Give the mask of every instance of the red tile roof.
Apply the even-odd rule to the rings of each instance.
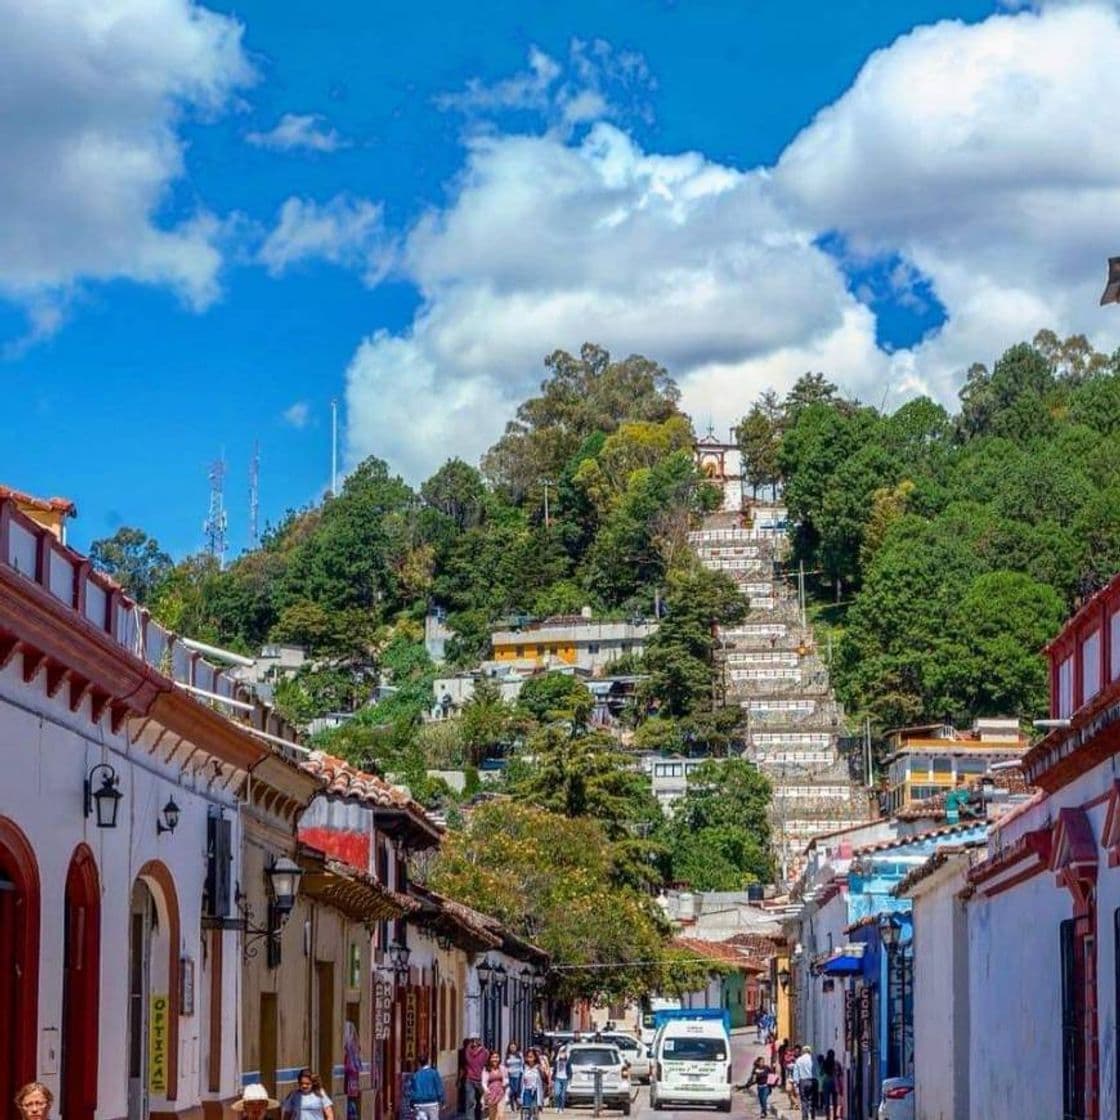
[[[58,497],[40,498],[4,485],[0,484],[0,499],[10,498],[18,504],[37,510],[45,512],[57,512],[69,516],[77,516],[76,504],[71,500]]]
[[[766,965],[746,950],[728,941],[710,941],[694,938],[677,937],[670,943],[670,947],[691,953],[696,956],[708,959],[721,964],[729,965],[744,971],[757,972],[766,972]]]
[[[853,857],[884,851],[905,846],[928,839],[973,829],[984,822],[978,821],[966,821],[908,835],[901,836],[874,844],[853,848]]]
[[[353,800],[373,808],[393,809],[405,813],[427,829],[438,833],[443,830],[429,819],[423,807],[404,791],[378,776],[362,771],[344,760],[320,751],[312,751],[302,765],[304,770],[322,780],[329,794]]]

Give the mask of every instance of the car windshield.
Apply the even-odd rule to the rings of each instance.
[[[612,1036],[606,1039],[621,1050],[637,1050],[639,1045],[636,1040],[623,1036]]]
[[[572,1066],[619,1065],[619,1059],[616,1050],[609,1048],[588,1048],[575,1050],[570,1053],[570,1061]]]
[[[726,1060],[726,1046],[722,1040],[710,1038],[686,1036],[667,1038],[663,1042],[662,1055],[664,1060],[673,1061],[706,1061],[717,1062]]]

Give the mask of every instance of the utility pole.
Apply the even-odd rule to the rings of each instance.
[[[331,404],[332,427],[331,470],[331,491],[332,497],[337,497],[337,399],[332,397]]]
[[[226,467],[223,450],[222,457],[212,463],[209,469],[208,476],[211,486],[208,514],[203,526],[209,554],[217,560],[219,569],[224,568],[224,561],[227,545],[226,534],[228,526],[228,518],[224,508],[223,489]]]
[[[805,580],[804,561],[799,561],[798,585],[799,607],[800,611],[801,625],[802,629],[806,629],[807,623],[805,593]]]
[[[249,481],[249,525],[250,547],[256,549],[259,545],[259,468],[260,462],[259,441],[254,441],[252,457],[250,462]]]
[[[549,488],[553,483],[549,480],[543,480],[544,494],[544,523],[547,530],[550,526]]]

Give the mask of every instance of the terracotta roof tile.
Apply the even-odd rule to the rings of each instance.
[[[354,800],[372,807],[400,810],[421,820],[430,830],[443,831],[429,819],[423,807],[406,793],[378,776],[362,771],[344,760],[320,751],[312,751],[302,765],[303,770],[323,780],[327,793]]]
[[[39,498],[7,486],[0,484],[0,500],[9,498],[21,505],[44,512],[57,512],[71,516],[76,516],[77,512],[76,504],[71,500],[59,497]]]
[[[718,963],[729,965],[747,971],[762,972],[766,970],[766,965],[743,948],[728,941],[710,941],[694,938],[677,937],[670,944],[671,948],[683,950]]]

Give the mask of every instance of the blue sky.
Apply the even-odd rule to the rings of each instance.
[[[103,0],[98,18],[70,18],[61,0],[31,6],[0,0],[14,34],[0,52],[14,108],[0,134],[0,368],[10,405],[0,413],[1,480],[36,493],[72,496],[81,509],[71,539],[81,547],[123,524],[143,526],[178,556],[201,546],[209,461],[225,453],[232,554],[247,543],[247,462],[260,441],[262,522],[315,498],[329,479],[329,400],[341,401],[345,464],[376,453],[416,482],[453,452],[475,460],[540,376],[544,353],[590,340],[660,358],[679,379],[696,422],[728,426],[768,384],[781,388],[811,365],[875,404],[924,390],[951,404],[961,369],[1046,325],[1114,339],[1087,299],[1119,244],[1115,139],[1082,108],[1108,103],[1120,33],[1114,8],[1085,3],[1016,11],[970,0],[850,0],[847,4],[680,2],[375,5]]]

